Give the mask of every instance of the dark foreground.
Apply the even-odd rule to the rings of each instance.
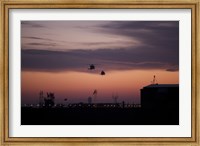
[[[22,107],[21,116],[21,124],[24,125],[178,125],[179,123],[179,116],[178,111],[172,110],[164,110],[156,109],[146,110],[139,108],[132,108],[128,109],[118,108],[113,109],[105,108],[95,108],[91,109],[77,108],[51,108],[47,109],[43,108],[44,109]]]

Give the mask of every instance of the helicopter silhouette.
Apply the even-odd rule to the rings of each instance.
[[[96,68],[94,64],[90,64],[88,68],[88,70],[95,70],[95,68]],[[106,74],[104,70],[103,69],[100,73],[100,75],[105,75]]]
[[[88,70],[94,70],[95,69],[95,65],[94,64],[90,64]]]
[[[100,74],[101,75],[105,75],[106,73],[102,70]]]

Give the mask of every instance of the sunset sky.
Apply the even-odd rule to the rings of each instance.
[[[40,90],[47,92],[55,92],[56,103],[62,103],[66,97],[69,102],[87,102],[87,98],[92,95],[94,90],[97,90],[96,102],[113,102],[112,95],[119,95],[118,102],[124,101],[131,103],[140,103],[140,89],[150,84],[155,74],[159,84],[179,84],[179,21],[21,21],[21,56],[22,84],[22,104],[27,103],[38,103]],[[96,70],[88,70],[89,64],[95,64]],[[106,72],[105,76],[100,75],[101,70]]]

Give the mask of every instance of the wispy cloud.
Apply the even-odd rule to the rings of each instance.
[[[166,69],[166,71],[173,72],[179,71],[179,69],[178,65],[173,66],[173,64],[171,67]]]
[[[58,46],[58,44],[54,43],[29,43],[25,45],[34,46]]]
[[[134,49],[139,46],[150,46],[156,48],[162,49],[163,47],[168,49],[173,50],[176,55],[180,52],[178,51],[179,45],[179,21],[57,21],[30,21],[26,21],[21,23],[23,24],[37,27],[39,26],[47,28],[48,26],[48,31],[45,29],[41,29],[37,32],[34,28],[26,29],[22,28],[22,32],[23,36],[30,36],[21,39],[28,39],[33,42],[44,40],[58,43],[59,41],[62,46],[61,48],[56,48],[57,50],[80,49],[93,49],[118,48],[116,49],[122,48],[124,49],[132,47]],[[39,49],[46,50],[49,49],[44,47]],[[52,35],[43,35],[48,32]],[[27,40],[23,40],[22,43],[27,42]],[[51,50],[54,48],[52,48],[48,50]],[[27,49],[28,48],[22,48]]]
[[[50,22],[36,21],[26,22],[25,20],[22,24],[31,26],[30,29],[24,29],[22,41],[22,69],[57,71],[60,70],[70,70],[85,71],[87,65],[94,63],[101,64],[102,68],[106,68],[108,70],[115,70],[119,69],[123,70],[132,69],[162,69],[168,71],[178,71],[179,65],[179,21],[68,21]],[[44,29],[40,29],[36,32],[35,29],[31,29],[31,27],[46,27],[51,28],[47,31]],[[43,35],[46,33],[51,33],[51,35]]]
[[[106,33],[129,37],[131,39],[136,39],[143,43],[143,45],[153,46],[156,47],[160,47],[165,46],[163,47],[169,46],[169,49],[173,48],[175,50],[173,51],[178,51],[178,46],[179,40],[178,42],[179,36],[179,22],[177,21],[113,21],[101,26],[98,31],[100,31]]]
[[[32,27],[39,28],[46,28],[46,27],[40,24],[37,24],[37,22],[34,23],[33,21],[29,22],[31,21],[23,21],[20,23],[24,26]]]
[[[37,37],[21,37],[27,39],[39,40],[52,41],[52,39],[45,38]]]
[[[178,65],[176,64],[176,60],[171,60],[167,57],[159,56],[156,57],[151,54],[141,54],[139,58],[138,54],[134,54],[134,51],[131,49],[124,50],[118,49],[113,50],[111,49],[103,49],[105,50],[99,49],[101,50],[73,50],[66,52],[61,51],[29,50],[22,50],[22,70],[43,71],[48,71],[52,72],[59,71],[73,71],[86,72],[89,64],[97,64],[98,68],[102,69],[106,69],[107,71],[118,70],[126,70],[143,69],[141,70],[150,69],[160,69],[168,71],[178,71]]]

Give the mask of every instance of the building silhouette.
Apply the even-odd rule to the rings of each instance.
[[[173,109],[178,110],[179,108],[179,84],[152,84],[147,86],[146,86],[141,89],[141,107],[145,109],[168,109],[172,110]]]

